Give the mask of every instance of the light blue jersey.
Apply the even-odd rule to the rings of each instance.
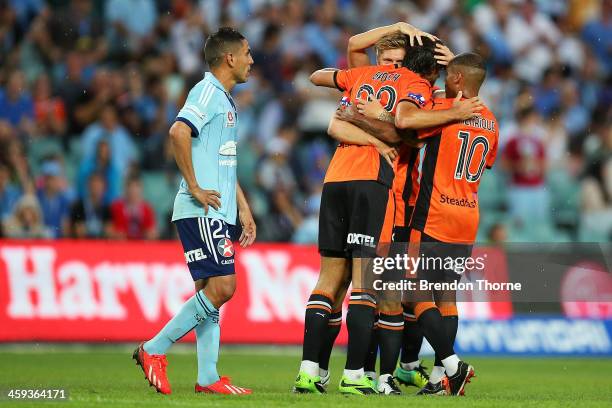
[[[232,225],[236,223],[237,215],[237,204],[236,191],[237,177],[236,173],[237,163],[236,144],[238,119],[235,105],[230,95],[226,91],[223,86],[212,73],[207,72],[204,78],[192,88],[183,107],[178,114],[176,120],[183,122],[191,128],[192,134],[192,159],[195,176],[199,186],[204,189],[218,191],[221,195],[221,206],[218,211],[209,206],[208,213],[204,214],[204,207],[189,193],[185,179],[181,180],[179,189],[175,199],[173,212],[172,221],[186,218],[205,217],[222,220]]]

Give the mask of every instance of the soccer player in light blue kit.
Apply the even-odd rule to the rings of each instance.
[[[238,217],[243,229],[238,241],[244,247],[253,243],[256,236],[256,227],[247,201],[237,181],[236,170],[237,163],[236,146],[238,116],[230,92],[236,84],[247,82],[253,61],[247,40],[233,28],[221,28],[207,39],[204,50],[205,58],[210,68],[201,81],[192,88],[170,131],[170,136],[177,164],[183,176],[174,204],[172,220],[176,225],[188,267],[195,283],[196,292],[156,336],[149,341],[141,343],[132,356],[142,368],[149,383],[162,393],[170,395],[171,391],[166,374],[167,361],[165,355],[170,346],[189,332],[195,330],[197,342],[198,375],[195,392],[229,394],[250,394],[252,390],[232,385],[227,377],[219,377],[216,366],[219,350],[219,308],[232,297],[236,286],[232,240],[233,228]]]

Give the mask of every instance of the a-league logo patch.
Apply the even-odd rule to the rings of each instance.
[[[217,249],[220,255],[224,256],[225,257],[230,257],[234,255],[234,251],[232,241],[227,238],[221,238],[217,245]]]
[[[227,114],[227,120],[225,126],[226,127],[234,127],[235,125],[235,119],[234,114],[230,111],[228,111]]]

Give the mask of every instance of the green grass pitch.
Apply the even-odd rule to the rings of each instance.
[[[427,407],[432,406],[451,407],[559,407],[612,406],[612,359],[544,358],[492,358],[474,357],[465,359],[475,366],[477,378],[466,387],[466,397],[414,397],[415,388],[403,388],[405,394],[400,397],[368,396],[364,397],[339,395],[336,388],[343,361],[343,353],[335,353],[332,360],[332,386],[328,395],[294,395],[290,391],[299,361],[299,354],[295,348],[223,348],[220,359],[220,373],[231,376],[237,385],[254,388],[254,395],[246,397],[195,395],[193,389],[196,367],[194,347],[187,345],[169,354],[169,377],[173,390],[172,396],[162,396],[149,387],[140,369],[131,359],[131,352],[127,347],[67,348],[0,348],[0,388],[4,393],[10,388],[65,387],[71,396],[68,402],[37,402],[0,400],[0,406],[31,407],[71,406],[78,407],[265,407],[284,406],[311,407],[378,407],[401,406]]]

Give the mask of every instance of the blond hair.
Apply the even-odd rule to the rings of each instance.
[[[377,41],[374,45],[375,50],[377,57],[384,51],[392,49],[405,49],[407,46],[407,39],[405,35],[399,32],[394,33],[385,35]]]

